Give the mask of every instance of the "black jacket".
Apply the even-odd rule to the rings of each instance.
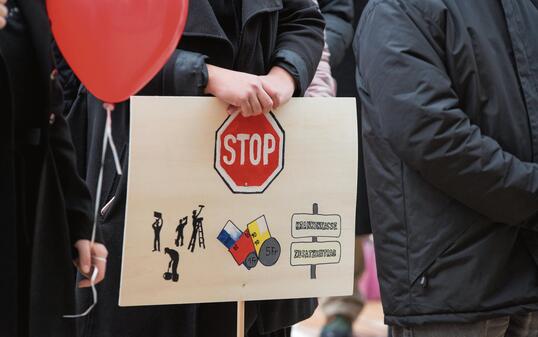
[[[465,322],[528,311],[538,311],[538,163],[538,9],[532,0],[372,0],[365,10],[355,40],[358,63],[358,81],[363,108],[363,140],[370,207],[386,321],[391,324],[410,325],[431,322]]]
[[[353,24],[354,18],[354,5],[353,0],[319,0],[319,6],[326,23],[326,27],[325,31],[326,41],[330,51],[330,63],[332,69],[341,63],[352,42],[355,25]]]
[[[337,83],[337,97],[356,97],[357,109],[358,114],[360,114],[361,105],[360,100],[355,82],[355,70],[356,64],[350,42],[341,61],[336,67],[332,66],[332,73]],[[368,205],[367,188],[364,170],[362,139],[359,136],[359,147],[358,180],[357,196],[356,219],[356,235],[372,234]],[[365,6],[369,0],[353,0],[354,14],[351,24],[353,28],[353,34]],[[358,130],[362,130],[360,115],[357,119],[358,126]],[[333,53],[331,49],[331,58]]]
[[[238,56],[234,60],[232,47],[219,24],[207,0],[190,1],[187,25],[179,46],[164,68],[139,94],[144,95],[183,95],[198,96],[203,94],[207,79],[206,62],[219,66],[255,74],[266,74],[273,65],[281,65],[292,73],[297,83],[297,95],[301,94],[310,83],[320,58],[323,45],[323,20],[318,10],[310,0],[271,0],[243,1],[243,39]],[[219,336],[235,336],[235,329],[225,330],[225,320],[235,320],[235,304],[199,305],[167,306],[139,308],[121,308],[117,306],[124,224],[129,130],[129,103],[117,104],[113,117],[113,133],[124,167],[124,176],[116,176],[111,156],[106,159],[102,201],[102,206],[114,198],[106,212],[98,220],[110,253],[106,279],[100,287],[100,304],[83,324],[84,336],[109,337],[163,336],[202,337],[204,332],[213,337],[218,332]],[[94,194],[97,179],[104,121],[104,114],[99,101],[82,89],[70,112],[69,116],[80,161],[80,168]],[[310,316],[317,305],[314,299],[305,300],[273,301],[257,303],[247,303],[247,319],[246,326],[266,334],[291,325]],[[84,290],[80,295],[80,304],[86,305],[90,293]],[[197,329],[196,322],[203,325]]]
[[[29,46],[28,55],[12,55],[14,49],[0,51],[0,101],[2,116],[0,127],[0,211],[2,215],[0,241],[1,269],[0,286],[0,336],[70,337],[74,336],[74,320],[62,319],[62,315],[75,313],[74,298],[75,284],[72,249],[77,239],[90,239],[92,210],[90,195],[83,181],[77,174],[74,151],[66,121],[62,116],[62,95],[58,85],[51,74],[53,69],[49,44],[51,37],[44,1],[17,0],[19,12],[14,11],[8,22],[24,28],[24,34],[17,35],[13,42]],[[8,35],[8,27],[0,32],[1,46],[16,34]],[[15,68],[28,70],[27,76],[12,76]]]

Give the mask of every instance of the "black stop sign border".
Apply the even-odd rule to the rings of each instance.
[[[272,111],[270,111],[269,114],[271,116],[282,133],[283,137],[282,142],[282,165],[280,169],[274,177],[272,178],[264,189],[260,191],[250,192],[242,192],[234,191],[232,187],[226,180],[217,168],[217,153],[218,133],[230,118],[235,117],[233,114],[227,117],[215,132],[214,160],[214,164],[213,166],[215,170],[221,178],[221,179],[228,187],[232,193],[237,194],[263,194],[280,174],[284,170],[285,164],[285,151],[286,135],[284,130],[280,123]]]

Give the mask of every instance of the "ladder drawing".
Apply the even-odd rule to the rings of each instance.
[[[203,205],[199,205],[200,208],[198,212],[193,211],[193,232],[189,242],[188,250],[194,252],[197,236],[198,240],[199,247],[205,249],[205,241],[203,227],[203,222],[204,218],[199,217],[202,211],[205,206]]]
[[[205,241],[203,229],[202,223],[200,221],[199,228],[199,247],[203,247],[201,248],[205,249]]]

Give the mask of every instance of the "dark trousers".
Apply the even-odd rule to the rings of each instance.
[[[290,337],[291,335],[291,328],[285,328],[273,333],[262,335],[258,333],[257,329],[253,328],[248,332],[248,333],[247,337]]]
[[[154,251],[160,251],[160,236],[158,235],[156,235],[154,239]]]
[[[392,331],[394,337],[484,337],[538,337],[538,312],[509,316],[486,320],[474,323],[452,324],[434,324],[407,328],[397,327],[393,327]]]

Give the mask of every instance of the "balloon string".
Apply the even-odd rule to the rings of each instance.
[[[106,136],[108,139],[108,143],[110,146],[113,156],[116,169],[118,175],[122,175],[121,163],[120,162],[118,154],[117,149],[113,140],[112,133],[112,123],[111,114],[114,109],[114,105],[105,102],[104,106],[107,112],[107,120],[105,130]]]
[[[92,292],[93,302],[87,309],[87,310],[80,314],[70,315],[63,315],[63,318],[80,318],[85,316],[89,314],[96,305],[98,301],[97,291],[95,286],[95,282],[98,274],[98,268],[94,266],[94,267],[90,281],[91,283],[91,288]]]
[[[106,153],[108,145],[110,145],[114,160],[115,167],[118,175],[122,175],[121,165],[119,159],[112,135],[112,121],[111,114],[114,109],[114,104],[105,103],[103,106],[107,113],[104,133],[103,138],[102,152],[96,191],[93,222],[90,247],[93,247],[95,241],[98,217],[102,190],[104,166],[105,165]],[[92,292],[93,302],[83,313],[72,315],[63,315],[64,318],[79,318],[87,316],[97,304],[98,298],[97,290],[95,286],[95,282],[98,274],[98,269],[94,264],[92,275],[90,279],[90,283]],[[101,257],[91,256],[95,259],[102,259]]]

